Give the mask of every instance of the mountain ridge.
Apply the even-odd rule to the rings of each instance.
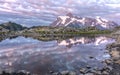
[[[72,13],[69,13],[64,16],[58,16],[56,20],[52,23],[51,22],[50,26],[55,27],[68,27],[66,26],[78,28],[83,28],[91,26],[94,26],[99,29],[111,29],[117,26],[118,26],[118,24],[112,21],[107,20],[99,17],[93,18],[87,17],[83,17],[73,16]]]

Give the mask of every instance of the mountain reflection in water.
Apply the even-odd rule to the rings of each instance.
[[[106,36],[94,37],[77,37],[64,40],[60,40],[46,41],[40,41],[36,39],[30,38],[26,38],[21,36],[11,39],[7,39],[0,42],[0,71],[4,70],[13,71],[25,70],[30,72],[33,73],[43,75],[49,74],[49,71],[55,71],[72,70],[79,71],[80,66],[81,67],[85,67],[87,65],[94,67],[102,68],[104,65],[104,64],[100,62],[102,61],[109,58],[111,56],[106,52],[105,48],[106,44],[114,42],[114,40],[110,38],[104,37]],[[92,59],[90,59],[90,56],[95,57]]]

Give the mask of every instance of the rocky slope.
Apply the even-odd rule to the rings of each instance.
[[[14,23],[15,22],[5,22],[7,23],[0,24],[0,30],[3,31],[19,31],[24,29],[27,28],[22,26],[22,25]]]
[[[103,19],[99,17],[94,18],[84,17],[80,17],[74,16],[70,13],[69,13],[65,16],[57,16],[59,17],[55,20],[57,21],[55,21],[51,24],[50,25],[50,26],[57,27],[58,26],[59,27],[63,26],[61,27],[67,27],[68,25],[68,27],[83,28],[91,26],[94,26],[99,29],[110,29],[115,27],[118,26],[115,22],[106,20],[107,19]]]

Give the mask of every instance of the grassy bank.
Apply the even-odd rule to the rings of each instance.
[[[25,35],[29,34],[27,35],[36,35],[40,36],[43,35],[44,37],[44,35],[48,36],[51,35],[56,36],[69,35],[93,35],[104,34],[108,34],[112,32],[109,30],[99,30],[95,28],[89,27],[91,28],[80,29],[74,28],[70,28],[56,27],[35,27],[37,28],[32,28],[28,30],[23,31],[24,36]]]
[[[4,38],[9,37],[20,36],[31,37],[36,38],[42,40],[54,40],[58,39],[57,40],[62,38],[63,39],[71,37],[80,36],[91,36],[104,35],[102,34],[106,35],[107,33],[107,35],[111,33],[111,31],[109,30],[99,30],[95,28],[89,27],[90,28],[80,29],[76,28],[72,28],[66,27],[68,28],[62,27],[52,27],[46,26],[42,26],[40,27],[34,27],[26,29],[19,31],[14,31],[4,32],[0,32],[0,39],[2,40]]]

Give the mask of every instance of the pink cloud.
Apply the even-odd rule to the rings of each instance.
[[[53,18],[53,16],[56,17],[60,15],[64,15],[69,12],[73,12],[71,13],[76,14],[79,16],[89,16],[91,15],[92,17],[97,16],[101,16],[101,15],[103,16],[107,14],[111,15],[112,13],[110,12],[114,10],[116,13],[120,11],[120,10],[116,8],[119,8],[120,2],[119,0],[111,0],[107,1],[103,0],[96,1],[98,0],[75,0],[77,1],[73,0],[58,0],[60,1],[52,0],[0,0],[0,11],[10,13],[9,16],[12,13],[13,14],[17,13],[15,14],[22,16],[27,16],[31,17],[31,16],[42,19],[45,17],[40,17],[42,16],[46,16],[45,18],[48,18],[49,16],[49,19]],[[101,13],[103,14],[100,14]]]

